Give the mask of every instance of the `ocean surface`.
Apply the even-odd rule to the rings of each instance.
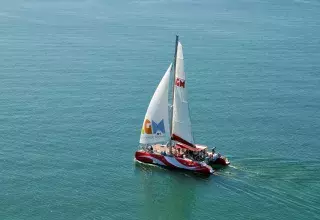
[[[77,219],[184,219],[204,220],[211,219],[320,219],[320,0],[201,0],[138,0],[134,1],[72,0],[13,0],[0,2],[0,220]],[[146,110],[154,91],[173,57],[175,34],[179,34],[184,47],[185,67],[194,136],[197,143],[214,147],[231,160],[232,165],[206,178],[189,173],[136,164],[133,159],[138,146],[140,131]]]

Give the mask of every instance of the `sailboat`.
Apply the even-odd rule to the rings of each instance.
[[[183,169],[204,174],[212,174],[214,171],[212,167],[216,165],[222,166],[226,166],[230,164],[227,158],[222,156],[213,149],[212,152],[208,152],[208,147],[204,145],[195,144],[191,127],[191,123],[189,111],[186,77],[184,70],[184,60],[182,46],[177,35],[176,38],[174,64],[170,64],[158,86],[151,100],[144,119],[141,131],[140,140],[140,145],[139,149],[135,154],[135,159],[140,162],[162,166],[170,168],[174,168]],[[170,75],[173,70],[172,91],[172,105],[169,105],[169,97]]]

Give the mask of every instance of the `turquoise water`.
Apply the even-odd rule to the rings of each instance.
[[[226,0],[118,1],[89,0],[85,1],[15,0],[0,2],[0,220],[23,219],[240,219],[320,219],[320,145],[320,2],[315,0],[299,1]],[[175,34],[180,35],[184,49],[191,113],[196,143],[215,146],[232,161],[232,166],[216,172],[214,176],[204,178],[183,172],[168,171],[160,168],[136,165],[133,160],[145,111],[153,92],[173,57]]]

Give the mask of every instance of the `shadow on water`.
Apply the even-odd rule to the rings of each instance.
[[[169,173],[172,175],[183,177],[187,177],[195,179],[203,180],[207,180],[212,176],[193,172],[180,169],[173,169],[156,165],[151,164],[147,164],[135,161],[135,167],[140,170],[147,173],[152,173],[165,174],[165,175]]]
[[[210,180],[210,176],[198,175],[193,173],[180,170],[174,170],[152,165],[135,162],[136,166],[135,171],[140,177],[140,181],[144,200],[143,204],[144,204],[141,215],[142,215],[140,219],[191,219],[191,213],[196,204],[197,197],[196,196],[196,189],[201,182]]]

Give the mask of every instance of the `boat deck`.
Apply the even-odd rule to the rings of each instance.
[[[207,157],[211,162],[213,165],[218,164],[225,165],[229,165],[230,163],[227,158],[224,157],[219,154],[213,154],[210,152],[204,152],[202,151],[198,154],[196,151],[195,154],[191,154],[185,149],[172,147],[172,156],[177,157],[184,158],[182,159],[187,160],[201,162],[205,161]],[[170,155],[169,151],[169,147],[165,145],[157,144],[153,145],[152,146],[153,150],[152,153],[155,154],[167,155],[168,156]],[[149,149],[144,148],[139,151],[145,151],[150,153]],[[205,162],[208,163],[208,162],[209,161]],[[202,148],[205,149],[207,148]]]
[[[153,153],[159,154],[163,154],[165,151],[166,155],[170,155],[170,152],[169,147],[165,146],[167,145],[156,144],[151,146],[153,147]],[[172,155],[176,156],[181,157],[186,153],[186,150],[185,149],[177,148],[173,147],[172,150]]]
[[[155,153],[157,153],[161,154],[163,152],[167,153],[165,154],[170,154],[169,149],[166,145],[165,145],[155,144],[157,145],[152,145],[153,149],[154,154]],[[176,153],[176,149],[174,148],[172,148],[172,153],[174,154]]]

